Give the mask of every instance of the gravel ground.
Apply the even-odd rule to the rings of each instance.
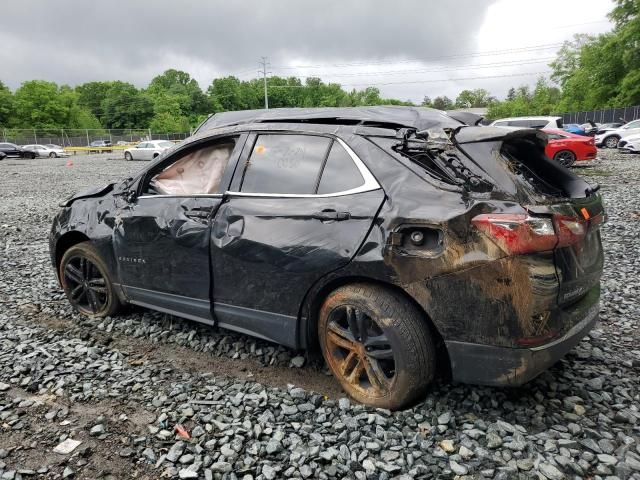
[[[521,389],[503,389],[447,384],[436,384],[424,402],[407,411],[393,413],[356,405],[346,399],[322,365],[286,348],[137,308],[115,319],[87,320],[73,313],[57,287],[49,262],[46,238],[59,201],[74,191],[127,175],[143,166],[99,155],[53,160],[4,160],[0,187],[0,480],[27,478],[202,478],[253,479],[304,478],[376,479],[445,478],[640,479],[640,358],[637,291],[640,284],[640,174],[640,158],[602,150],[599,164],[576,171],[601,184],[610,218],[603,229],[606,254],[601,325],[562,361]]]

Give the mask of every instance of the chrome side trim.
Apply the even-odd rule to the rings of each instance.
[[[147,198],[189,198],[193,197],[204,198],[222,198],[224,194],[189,194],[171,195],[160,194],[156,195],[144,195],[137,197],[138,199]]]
[[[326,198],[350,195],[377,190],[381,188],[379,184],[373,175],[362,161],[350,147],[340,138],[335,138],[340,145],[345,149],[358,169],[364,180],[364,183],[358,187],[345,191],[326,194],[284,194],[262,193],[256,193],[228,191],[224,194],[234,197],[257,197],[280,198]]]

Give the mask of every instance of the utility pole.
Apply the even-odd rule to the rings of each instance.
[[[266,56],[262,56],[260,61],[258,63],[262,68],[257,72],[263,74],[264,88],[264,95],[265,109],[269,108],[268,102],[267,79],[267,74],[272,73],[267,71],[267,69],[270,65]]]

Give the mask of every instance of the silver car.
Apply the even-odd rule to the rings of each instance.
[[[35,151],[39,157],[48,157],[52,158],[63,157],[68,157],[70,154],[64,151],[63,147],[57,145],[51,144],[32,144],[23,146],[24,149]]]
[[[152,160],[166,150],[176,145],[173,142],[165,140],[155,140],[151,141],[146,141],[140,143],[134,147],[129,148],[124,151],[124,156],[126,161],[139,160]]]

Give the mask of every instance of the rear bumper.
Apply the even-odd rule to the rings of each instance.
[[[597,322],[599,315],[599,301],[585,308],[565,314],[573,319],[583,318],[561,337],[541,346],[529,348],[510,348],[447,340],[446,344],[450,358],[453,381],[465,383],[500,386],[519,386],[533,379],[560,359],[582,340]]]

